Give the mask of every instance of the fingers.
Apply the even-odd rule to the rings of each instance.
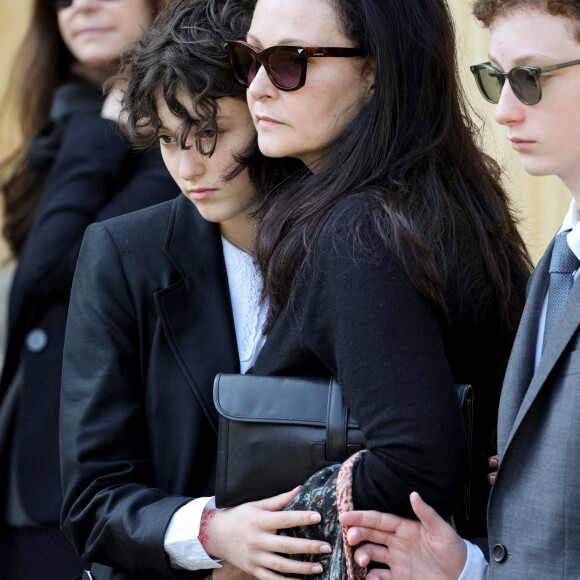
[[[410,496],[410,501],[414,512],[424,526],[427,532],[433,532],[439,527],[448,525],[446,523],[433,508],[424,502],[417,492],[412,492]]]
[[[321,574],[323,571],[323,566],[318,562],[308,562],[286,558],[275,554],[270,554],[268,558],[263,558],[262,567],[263,572],[269,571],[274,574],[273,577],[280,578],[279,574],[294,574],[300,576],[307,576],[317,574]]]
[[[262,510],[255,512],[257,517],[259,517],[261,522],[260,526],[262,529],[274,531],[282,529],[287,529],[302,526],[309,526],[321,523],[321,516],[318,512],[308,511],[275,511]]]
[[[298,494],[302,486],[298,486],[291,491],[268,498],[254,502],[251,502],[256,506],[269,511],[278,511],[283,509]]]
[[[385,564],[388,564],[388,548],[383,545],[379,545],[371,543],[366,543],[355,551],[354,556],[355,561],[362,567],[366,567],[371,561],[378,562]]]
[[[388,514],[376,511],[351,511],[340,514],[339,518],[342,524],[348,526],[358,526],[366,528],[370,528],[385,532],[395,532],[404,519],[393,514]]]
[[[487,480],[490,485],[493,485],[497,473],[498,463],[498,455],[494,455],[488,458],[488,466],[489,468],[494,470],[487,475]]]
[[[371,542],[379,544],[388,545],[389,542],[394,533],[390,532],[385,532],[372,528],[368,528],[356,526],[349,529],[347,533],[347,540],[350,546],[355,546],[363,542]]]
[[[309,554],[314,555],[327,554],[331,553],[332,549],[331,545],[326,542],[315,540],[309,540],[304,538],[283,536],[271,534],[270,535],[261,537],[260,548],[265,551],[283,554]]]

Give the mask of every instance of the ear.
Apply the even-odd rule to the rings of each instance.
[[[367,96],[370,99],[374,91],[375,85],[375,65],[374,61],[369,58],[365,59],[365,63],[361,75],[361,81],[363,86],[366,90]]]

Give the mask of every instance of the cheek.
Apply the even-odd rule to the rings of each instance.
[[[57,15],[57,21],[60,34],[64,41],[67,46],[70,50],[72,22],[72,16],[70,15],[68,10],[64,9],[59,11]]]
[[[165,165],[167,169],[171,176],[178,185],[180,185],[179,172],[179,157],[174,153],[168,152],[165,148],[161,147],[161,154]]]

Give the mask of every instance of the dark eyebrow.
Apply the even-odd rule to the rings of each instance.
[[[314,46],[317,44],[302,39],[287,37],[279,40],[276,45],[305,46]],[[248,43],[259,48],[263,46],[261,42],[255,37],[250,32],[247,36]]]

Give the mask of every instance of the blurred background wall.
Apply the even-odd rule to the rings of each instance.
[[[486,150],[499,160],[504,168],[504,181],[521,221],[521,230],[535,261],[539,258],[547,244],[558,228],[570,201],[570,196],[556,178],[530,178],[521,169],[518,157],[505,138],[504,129],[495,125],[492,118],[493,106],[485,103],[478,93],[469,69],[469,65],[487,60],[488,33],[479,27],[470,14],[470,0],[448,0],[457,23],[459,59],[463,82],[475,112],[484,118],[483,136]],[[27,25],[32,0],[0,0],[0,93],[4,92],[10,63]],[[0,118],[0,157],[4,156],[16,138],[10,124],[10,119]],[[7,256],[5,245],[0,242],[0,258]]]
[[[32,4],[31,0],[0,0],[0,95],[4,95],[8,81],[8,77],[12,60],[18,49],[21,40],[26,30]],[[0,158],[4,158],[12,149],[18,138],[15,127],[7,116],[0,111]],[[0,266],[5,263],[10,255],[3,237],[0,234]],[[1,211],[0,213],[0,228],[1,226]]]

